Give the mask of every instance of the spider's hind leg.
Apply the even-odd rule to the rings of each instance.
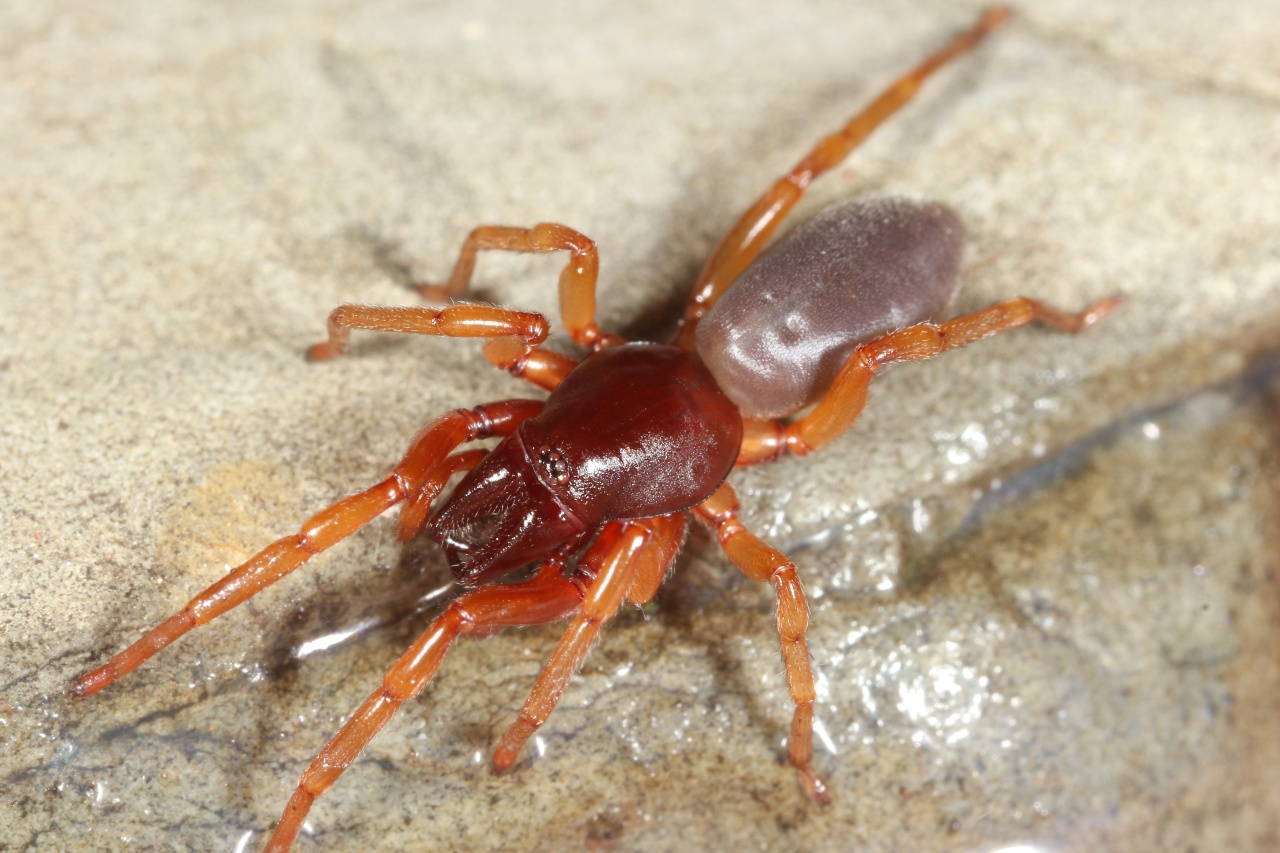
[[[955,58],[974,48],[986,35],[1006,21],[1010,13],[1004,6],[986,9],[975,24],[893,83],[843,127],[820,140],[789,173],[779,178],[738,220],[715,248],[703,267],[685,311],[681,326],[673,343],[687,350],[695,347],[695,332],[698,322],[763,249],[769,238],[798,202],[814,180],[842,162],[876,129],[912,99],[929,76]]]
[[[1020,297],[937,324],[922,323],[893,332],[858,346],[848,357],[830,387],[812,410],[793,422],[787,423],[774,419],[747,419],[744,424],[744,437],[736,465],[741,466],[770,461],[785,453],[804,455],[824,447],[850,427],[860,415],[866,402],[869,385],[882,366],[896,362],[924,360],[1036,321],[1063,332],[1077,334],[1107,316],[1124,303],[1124,297],[1117,295],[1097,301],[1078,314],[1063,311],[1036,300]]]

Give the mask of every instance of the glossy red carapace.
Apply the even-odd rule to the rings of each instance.
[[[427,535],[443,544],[457,578],[470,586],[494,580],[555,550],[568,556],[604,523],[617,519],[661,516],[692,509],[723,483],[736,458],[742,435],[742,418],[697,357],[675,347],[652,344],[624,344],[601,350],[587,358],[552,391],[539,414],[524,422],[465,477],[427,526]]]

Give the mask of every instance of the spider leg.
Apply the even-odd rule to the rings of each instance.
[[[1096,302],[1080,314],[1067,313],[1031,299],[1020,297],[959,317],[938,325],[927,323],[908,327],[863,344],[852,352],[830,387],[811,412],[789,424],[773,419],[745,419],[742,446],[736,465],[742,466],[771,461],[786,452],[802,456],[825,446],[850,427],[863,411],[870,382],[881,366],[894,362],[923,360],[992,335],[1038,321],[1064,332],[1076,334],[1109,314],[1123,303],[1123,296],[1113,296]]]
[[[612,615],[631,581],[633,567],[647,562],[649,574],[665,575],[667,566],[659,564],[673,560],[687,528],[681,515],[653,519],[609,523],[583,555],[572,578],[562,578],[563,564],[559,559],[547,559],[534,579],[518,584],[488,586],[465,594],[454,601],[389,671],[379,689],[368,697],[304,773],[266,849],[270,853],[287,850],[298,833],[313,802],[334,783],[403,703],[417,695],[434,675],[450,645],[460,635],[486,636],[505,628],[550,623],[578,615],[565,637],[584,634],[583,624],[597,628],[603,619],[583,618],[588,611]],[[581,655],[560,681],[560,692],[581,661]],[[566,643],[562,639],[557,654]]]
[[[572,358],[536,348],[546,338],[549,330],[546,319],[538,313],[522,312],[485,305],[457,304],[439,310],[419,307],[348,305],[333,309],[328,320],[328,340],[309,347],[307,358],[314,361],[327,360],[344,352],[348,344],[351,328],[359,329],[457,337],[474,337],[487,338],[484,350],[486,358],[496,366],[547,390],[553,389],[577,363]]]
[[[519,584],[492,585],[465,594],[454,600],[390,669],[379,688],[370,695],[326,745],[303,774],[265,850],[287,852],[303,824],[313,802],[337,780],[404,702],[416,696],[435,674],[453,641],[463,635],[488,635],[508,627],[521,627],[560,621],[572,615],[581,605],[583,592],[579,586],[562,576],[564,566],[560,560],[547,560],[534,578]]]
[[[816,695],[805,634],[808,623],[808,607],[794,564],[783,554],[762,541],[743,526],[738,518],[738,500],[732,487],[725,483],[706,501],[693,510],[694,514],[716,533],[718,541],[733,563],[751,580],[771,583],[775,587],[778,604],[776,621],[789,690],[795,705],[789,742],[789,760],[799,773],[802,784],[812,800],[821,806],[827,803],[826,785],[812,767],[812,729]]]
[[[532,228],[486,225],[475,228],[466,239],[450,277],[444,285],[426,284],[419,285],[420,293],[426,298],[438,300],[460,296],[467,291],[473,274],[478,250],[501,250],[526,253],[541,253],[567,250],[572,254],[559,279],[559,297],[563,322],[573,341],[582,347],[594,350],[622,342],[618,336],[603,333],[596,322],[596,286],[599,266],[598,255],[594,242],[579,232],[556,223],[540,223]]]
[[[443,462],[436,466],[417,492],[407,497],[400,510],[398,529],[398,539],[406,542],[414,538],[421,530],[426,523],[431,505],[443,489],[449,478],[455,473],[469,471],[487,455],[487,450],[475,449],[449,456]]]
[[[686,309],[682,323],[673,344],[692,351],[695,345],[694,333],[699,320],[750,263],[758,256],[768,239],[817,177],[839,164],[879,126],[914,97],[926,78],[948,62],[976,46],[985,36],[1008,18],[1010,12],[1002,6],[985,10],[975,25],[896,81],[838,131],[825,137],[788,173],[779,179],[742,215],[713,251],[703,268]]]
[[[562,637],[539,677],[516,720],[505,732],[493,756],[493,770],[499,774],[511,768],[526,741],[542,726],[558,702],[573,675],[577,672],[603,624],[615,614],[634,582],[637,566],[655,533],[645,520],[612,522],[606,525],[590,553],[580,560],[575,580],[588,584],[581,609]],[[663,541],[669,541],[670,529],[663,529]]]
[[[688,528],[687,515],[682,513],[645,519],[642,523],[651,530],[648,546],[638,553],[632,583],[626,594],[627,601],[639,606],[651,600],[667,577],[684,542]]]
[[[458,409],[431,422],[419,433],[389,478],[358,494],[340,500],[303,523],[298,533],[279,539],[193,598],[186,606],[102,666],[79,679],[72,691],[78,697],[90,695],[118,680],[184,634],[246,601],[314,556],[351,535],[392,506],[421,490],[440,467],[451,465],[446,456],[461,443],[487,437],[509,435],[524,420],[540,412],[543,403],[530,400],[511,400],[483,405],[471,410]]]

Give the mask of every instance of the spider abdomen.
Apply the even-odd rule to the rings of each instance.
[[[949,302],[957,290],[964,237],[963,226],[953,212],[942,204],[897,198],[859,199],[833,206],[787,234],[749,266],[702,319],[697,330],[697,348],[721,387],[747,417],[781,417],[813,402],[825,391],[855,346],[885,334],[932,318]]]

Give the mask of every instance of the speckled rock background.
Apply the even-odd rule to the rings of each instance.
[[[823,455],[734,475],[753,525],[795,557],[813,604],[811,643],[820,694],[817,763],[835,793],[829,809],[811,808],[781,758],[790,713],[765,590],[744,582],[700,533],[654,607],[622,613],[512,776],[492,778],[486,758],[556,640],[553,627],[460,644],[421,699],[409,704],[314,810],[300,850],[1002,850],[1273,850],[1280,847],[1280,396],[1274,355],[1280,336],[1280,11],[1273,2],[1030,2],[998,37],[939,77],[911,107],[809,195],[800,214],[862,191],[929,195],[955,207],[971,232],[964,311],[1022,292],[1074,309],[1114,291],[1130,295],[1125,309],[1081,338],[1028,329],[883,377],[859,426]],[[70,702],[69,684],[312,511],[383,476],[422,422],[451,407],[528,393],[466,342],[357,335],[349,359],[309,366],[300,356],[339,302],[414,304],[409,282],[443,276],[470,225],[562,220],[597,239],[602,254],[601,322],[636,337],[664,334],[715,238],[767,183],[890,80],[975,17],[977,6],[934,3],[511,4],[507,3],[78,3],[0,4],[0,850],[249,850],[262,844],[305,765],[453,590],[436,551],[395,541],[394,513],[95,698]],[[481,298],[554,314],[555,258],[484,257],[477,282]]]

